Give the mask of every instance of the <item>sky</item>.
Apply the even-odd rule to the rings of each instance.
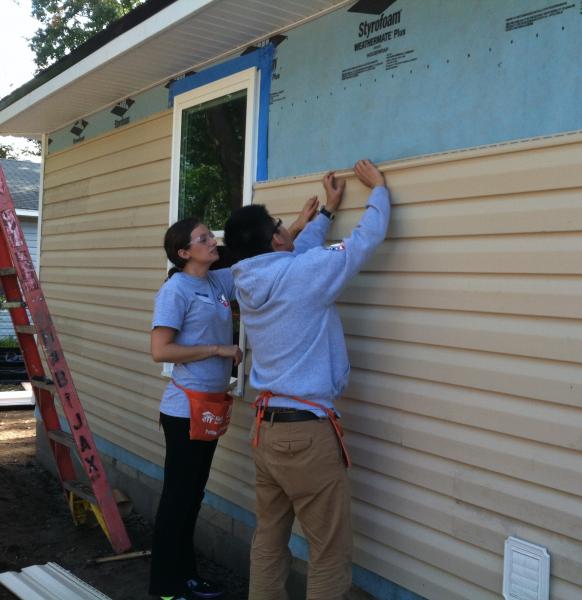
[[[33,78],[35,69],[33,52],[29,49],[27,39],[31,37],[39,26],[39,22],[31,16],[31,0],[0,0],[0,98],[6,96],[26,82]],[[29,145],[24,138],[0,137],[0,143],[8,143],[18,149],[23,149]],[[40,157],[26,157],[27,160],[40,161]]]

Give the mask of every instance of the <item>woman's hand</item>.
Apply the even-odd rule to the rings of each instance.
[[[328,172],[323,179],[323,184],[326,194],[326,200],[325,209],[331,213],[335,212],[339,207],[343,198],[343,194],[345,189],[346,180],[336,180],[334,172]]]
[[[236,345],[224,345],[226,346],[217,345],[216,355],[221,357],[228,358],[232,358],[234,366],[238,366],[242,360],[242,352],[240,348]]]

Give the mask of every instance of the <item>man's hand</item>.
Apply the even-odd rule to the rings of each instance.
[[[373,188],[378,186],[382,187],[386,187],[384,176],[371,161],[364,159],[356,162],[354,169],[356,175],[361,182],[369,188]]]
[[[323,184],[326,194],[326,200],[325,209],[332,213],[336,211],[339,207],[343,198],[343,194],[345,189],[345,180],[336,180],[334,172],[328,172],[323,179]]]
[[[297,236],[313,218],[315,215],[319,206],[318,196],[311,196],[305,203],[298,218],[287,228],[294,240]]]

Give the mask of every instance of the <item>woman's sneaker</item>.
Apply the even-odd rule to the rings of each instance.
[[[222,587],[210,581],[200,578],[190,579],[187,583],[188,589],[194,598],[205,599],[211,599],[218,598],[224,595],[225,591]]]

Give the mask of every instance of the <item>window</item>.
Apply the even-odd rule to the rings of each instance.
[[[222,244],[224,222],[236,207],[251,203],[253,183],[256,177],[256,167],[258,116],[258,84],[261,76],[255,66],[187,91],[174,97],[174,115],[170,216],[170,222],[195,214],[213,231]],[[244,329],[236,316],[233,328],[235,335],[234,342],[244,349]],[[243,395],[244,360],[236,371],[236,394]],[[227,258],[221,251],[220,267],[228,266]],[[166,366],[164,370],[165,375],[172,370]],[[239,312],[233,306],[233,316]]]

